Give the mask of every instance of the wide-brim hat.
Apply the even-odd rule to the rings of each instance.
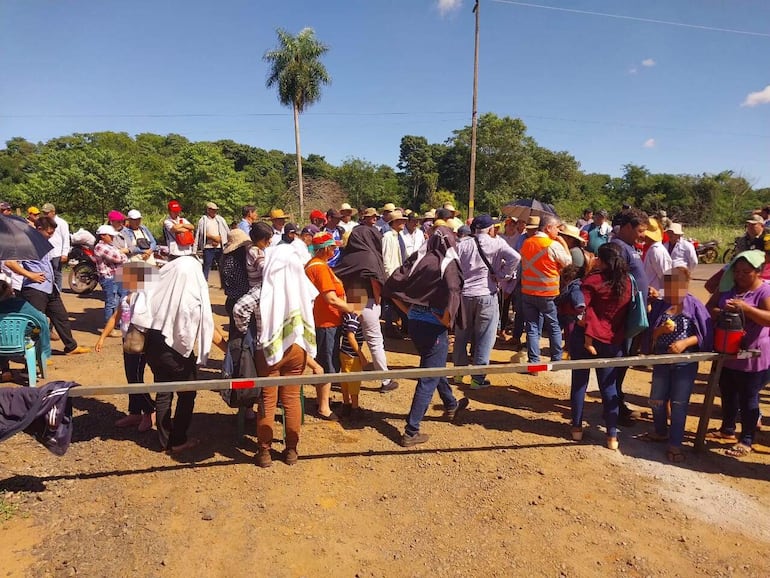
[[[361,213],[362,218],[363,217],[374,217],[378,216],[377,210],[372,207],[370,207],[366,209]]]
[[[351,205],[347,203],[342,203],[341,208],[340,206],[339,212],[344,215],[344,214],[348,214],[353,215],[357,213],[357,210],[351,207]]]
[[[563,224],[558,233],[563,236],[569,237],[578,241],[582,244],[585,244],[585,239],[581,238],[580,231],[575,225]]]
[[[239,228],[231,229],[228,233],[227,240],[227,244],[223,250],[223,254],[228,254],[234,251],[244,245],[249,244],[252,242],[248,234]]]
[[[527,220],[526,227],[527,229],[538,228],[540,227],[540,217],[535,215],[531,215]]]
[[[445,203],[443,206],[444,209],[448,210],[453,212],[453,216],[455,216],[459,215],[459,213],[451,203]]]
[[[271,220],[285,219],[289,219],[289,215],[287,215],[282,209],[272,209],[267,217]]]
[[[683,229],[681,224],[677,223],[671,223],[667,229],[666,230],[667,233],[671,233],[674,235],[680,236],[684,234]]]
[[[395,210],[391,212],[387,221],[389,223],[400,220],[407,221],[408,219],[402,212],[398,210]]]
[[[387,203],[383,206],[382,211],[384,212],[388,211],[392,211],[396,210],[396,206],[392,203]]]
[[[423,216],[423,220],[431,220],[436,218],[435,210],[432,209],[426,212],[425,212]]]
[[[662,228],[660,224],[657,219],[650,217],[647,228],[644,234],[645,236],[654,242],[661,242],[663,237],[663,233]]]

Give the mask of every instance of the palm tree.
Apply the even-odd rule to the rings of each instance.
[[[300,221],[304,215],[303,180],[299,122],[299,116],[307,107],[320,99],[322,84],[329,84],[331,80],[326,69],[319,59],[330,49],[315,38],[313,28],[304,28],[295,36],[280,28],[277,31],[279,45],[276,49],[267,51],[263,58],[271,65],[266,84],[268,88],[277,85],[279,101],[284,105],[293,107],[299,195]]]

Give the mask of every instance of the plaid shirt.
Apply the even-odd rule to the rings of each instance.
[[[121,253],[120,250],[112,245],[99,241],[94,248],[94,255],[96,259],[96,266],[99,277],[107,279],[114,278],[118,266],[126,262],[127,258],[125,254]]]
[[[253,315],[256,325],[256,337],[255,342],[258,349],[261,349],[258,340],[261,329],[260,300],[261,294],[261,284],[252,289],[238,300],[235,305],[232,313],[236,328],[238,332],[245,334],[248,329],[249,323]]]

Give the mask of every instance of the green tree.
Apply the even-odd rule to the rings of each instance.
[[[294,120],[300,220],[304,219],[304,203],[302,162],[300,140],[299,115],[308,107],[320,99],[322,85],[330,83],[330,78],[326,69],[319,59],[329,48],[316,39],[313,29],[305,28],[295,36],[282,29],[277,30],[279,45],[276,49],[267,51],[263,58],[271,65],[266,84],[268,88],[277,86],[280,104],[292,107]]]
[[[342,188],[351,204],[356,208],[372,206],[379,207],[388,202],[401,203],[402,197],[398,177],[391,167],[384,165],[378,166],[366,160],[355,158],[347,158],[336,171],[336,180]]]
[[[180,151],[170,176],[170,190],[173,196],[179,200],[188,215],[196,215],[203,214],[206,202],[212,201],[220,205],[235,216],[241,206],[248,204],[252,192],[241,173],[236,172],[231,163],[214,143],[194,143],[188,145]]]
[[[438,149],[434,145],[430,145],[425,137],[419,136],[407,135],[401,138],[399,160],[397,166],[403,172],[410,191],[410,204],[415,210],[427,201],[430,195],[436,191],[439,177],[437,170],[437,158],[442,155],[445,147]]]

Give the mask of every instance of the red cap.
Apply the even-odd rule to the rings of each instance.
[[[180,204],[177,200],[170,200],[168,204],[168,208],[169,212],[181,212],[182,208]]]
[[[326,220],[326,216],[322,211],[315,209],[317,210],[313,210],[310,214],[310,218],[311,220],[316,219]]]

